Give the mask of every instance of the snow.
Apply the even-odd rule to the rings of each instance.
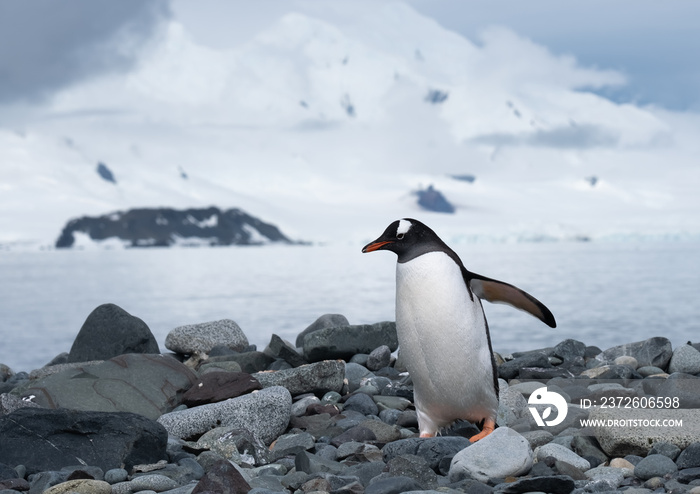
[[[50,247],[68,219],[137,207],[236,207],[275,225],[291,238],[313,242],[362,245],[376,237],[392,220],[416,216],[452,242],[496,242],[700,238],[698,168],[700,116],[612,102],[586,90],[625,83],[625,76],[615,71],[583,66],[505,28],[487,28],[478,40],[467,40],[398,2],[334,22],[291,12],[235,49],[220,49],[200,43],[176,17],[156,40],[141,49],[140,62],[129,73],[117,73],[69,87],[48,103],[44,118],[27,118],[13,128],[0,128],[0,246],[6,248]],[[458,208],[454,215],[422,212],[412,191],[432,185]],[[103,162],[119,177],[117,185],[103,181],[95,171],[96,163]],[[448,95],[439,105],[425,100],[431,89]],[[451,175],[474,175],[474,183],[453,179]],[[585,178],[598,177],[594,186]]]

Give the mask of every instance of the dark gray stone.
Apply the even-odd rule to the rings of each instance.
[[[336,359],[343,359],[348,360],[356,353],[369,353],[376,348],[382,345],[387,345],[393,353],[398,347],[398,341],[394,322],[382,322],[370,325],[354,325],[339,327],[324,328],[308,334],[304,337],[303,342],[304,355],[306,359],[313,362],[321,360]]]
[[[212,364],[221,364],[226,362],[235,363],[239,365],[241,371],[252,374],[263,371],[268,369],[268,366],[274,362],[273,358],[259,351],[249,351],[251,352],[236,353],[236,354],[219,357],[212,357],[206,360],[206,363],[202,366]]]
[[[275,461],[286,456],[293,456],[302,451],[307,451],[312,449],[315,445],[314,439],[312,435],[306,432],[301,433],[292,433],[283,435],[276,439],[271,448],[271,461]]]
[[[617,357],[624,355],[633,356],[637,361],[639,367],[648,366],[655,366],[664,369],[666,369],[672,355],[672,346],[670,341],[664,337],[654,337],[649,339],[632,343],[617,346],[607,349],[596,357],[605,363],[612,364]]]
[[[519,374],[521,369],[531,367],[546,368],[551,367],[548,357],[545,353],[535,352],[531,352],[503,363],[498,368],[499,377],[506,380],[515,379]]]
[[[558,357],[565,361],[565,362],[570,361],[577,357],[585,357],[586,345],[579,341],[572,339],[568,339],[561,342],[554,347],[554,356]]]
[[[412,478],[424,489],[432,489],[437,487],[438,480],[437,475],[429,466],[425,459],[414,455],[402,455],[392,459],[387,463],[388,471],[391,476],[400,476]]]
[[[346,411],[350,410],[358,412],[364,415],[378,415],[379,411],[377,406],[371,396],[363,393],[356,393],[348,398],[344,404],[343,410]]]
[[[289,369],[273,372],[261,372],[253,375],[265,388],[273,386],[282,386],[288,389],[292,396],[307,393],[322,393],[328,391],[339,392],[342,388],[345,375],[345,363],[338,360],[328,360]]]
[[[358,425],[347,430],[336,436],[331,440],[331,444],[337,447],[346,442],[353,441],[359,442],[374,441],[377,439],[373,431],[361,425]]]
[[[372,351],[369,355],[367,361],[367,368],[372,371],[375,371],[388,366],[391,361],[391,356],[392,350],[386,345],[381,345]]]
[[[298,334],[295,342],[296,348],[302,347],[304,338],[309,334],[321,329],[349,326],[350,324],[346,317],[340,314],[324,314],[317,319],[302,332]]]
[[[654,455],[649,455],[637,464],[634,469],[634,475],[641,480],[647,480],[653,477],[662,477],[665,475],[675,473],[678,469],[675,463],[668,457],[664,455],[656,454]]]
[[[217,493],[240,494],[246,494],[251,490],[251,486],[247,482],[234,466],[228,460],[218,460],[207,471],[204,476],[197,484],[191,494]]]
[[[661,454],[670,458],[671,460],[676,461],[681,451],[681,449],[676,445],[671,443],[665,442],[655,442],[652,447],[648,454],[650,455],[655,454]]]
[[[595,437],[591,436],[575,436],[572,441],[571,444],[573,451],[583,458],[592,457],[596,458],[598,460],[598,464],[607,462],[609,459],[603,451]]]
[[[518,479],[510,483],[499,484],[493,489],[493,493],[516,494],[531,492],[545,492],[551,494],[570,494],[575,488],[575,484],[573,479],[565,475],[552,475],[539,477]]]
[[[187,367],[173,358],[162,355],[128,354],[119,356],[98,364],[72,368],[31,382],[31,386],[20,391],[20,396],[24,398],[35,397],[31,400],[45,408],[65,408],[77,410],[110,412],[121,411],[137,413],[153,419],[172,410],[181,403],[182,396],[197,380],[196,375]]]
[[[700,442],[694,442],[687,446],[680,454],[676,459],[676,463],[679,469],[684,469],[691,468],[700,467]]]
[[[123,412],[113,413],[66,410],[50,410],[35,408],[24,408],[0,418],[0,463],[26,466],[28,474],[59,469],[63,467],[86,463],[100,468],[104,471],[123,466],[129,470],[133,465],[154,463],[166,458],[167,432],[160,424],[141,415]]]
[[[374,374],[365,367],[359,364],[350,362],[345,365],[345,378],[348,384],[348,391],[352,393],[356,391],[360,387],[362,380],[374,376]]]
[[[272,334],[270,342],[263,352],[274,359],[281,359],[289,363],[293,367],[297,367],[308,363],[292,344],[275,334]]]
[[[455,436],[440,436],[429,438],[410,438],[396,441],[386,444],[382,449],[385,463],[396,457],[403,455],[414,455],[423,458],[433,470],[437,469],[442,458],[446,457],[453,456],[458,452],[471,445],[467,438]]]
[[[103,304],[94,309],[88,316],[75,339],[68,356],[67,362],[83,362],[95,360],[106,360],[123,354],[132,353],[160,354],[160,350],[154,336],[144,321],[130,314],[115,304]]]
[[[410,477],[400,476],[395,476],[393,477],[386,477],[372,482],[365,488],[365,494],[399,494],[412,491],[422,490],[420,484]]]

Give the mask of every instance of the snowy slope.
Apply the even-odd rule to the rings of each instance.
[[[508,30],[493,27],[475,42],[448,31],[403,4],[383,4],[372,16],[352,18],[341,26],[291,12],[235,50],[217,50],[201,44],[174,18],[157,40],[142,48],[139,65],[129,73],[109,76],[69,88],[52,100],[46,117],[31,119],[13,129],[0,129],[0,244],[7,246],[51,246],[68,218],[136,207],[238,207],[278,227],[291,238],[323,242],[360,243],[371,238],[395,217],[418,216],[458,241],[686,237],[700,235],[700,225],[695,219],[700,201],[694,188],[700,181],[696,164],[698,117],[614,103],[585,90],[625,82],[620,73],[579,66],[573,58],[558,56]],[[422,212],[410,192],[433,183],[458,209],[454,216]],[[94,170],[102,161],[115,173],[116,185],[102,180]],[[453,180],[451,174],[475,174],[475,183]],[[594,187],[586,178],[598,178]]]

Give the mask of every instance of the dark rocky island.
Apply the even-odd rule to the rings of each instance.
[[[116,212],[96,217],[86,216],[70,220],[64,228],[55,244],[56,248],[68,248],[74,245],[76,232],[86,233],[92,240],[100,241],[112,238],[121,239],[132,247],[172,246],[176,243],[198,245],[205,243],[211,246],[242,245],[258,245],[271,242],[292,244],[293,242],[274,225],[262,221],[239,209],[222,210],[216,207],[179,210],[169,208],[142,208]]]

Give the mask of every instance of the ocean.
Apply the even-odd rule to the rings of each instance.
[[[323,313],[343,313],[353,325],[394,319],[395,257],[391,252],[360,253],[362,245],[345,245],[148,249],[10,251],[0,252],[0,361],[17,372],[41,367],[61,352],[67,352],[89,313],[100,304],[113,303],[145,321],[165,353],[165,335],[177,326],[228,318],[238,322],[252,344],[263,350],[273,332],[293,343],[297,335]],[[453,246],[469,270],[513,284],[541,300],[554,313],[559,327],[551,329],[530,316],[507,306],[484,303],[494,350],[502,354],[551,346],[568,337],[602,349],[655,336],[669,337],[674,347],[700,338],[700,243],[676,242],[467,243]]]

